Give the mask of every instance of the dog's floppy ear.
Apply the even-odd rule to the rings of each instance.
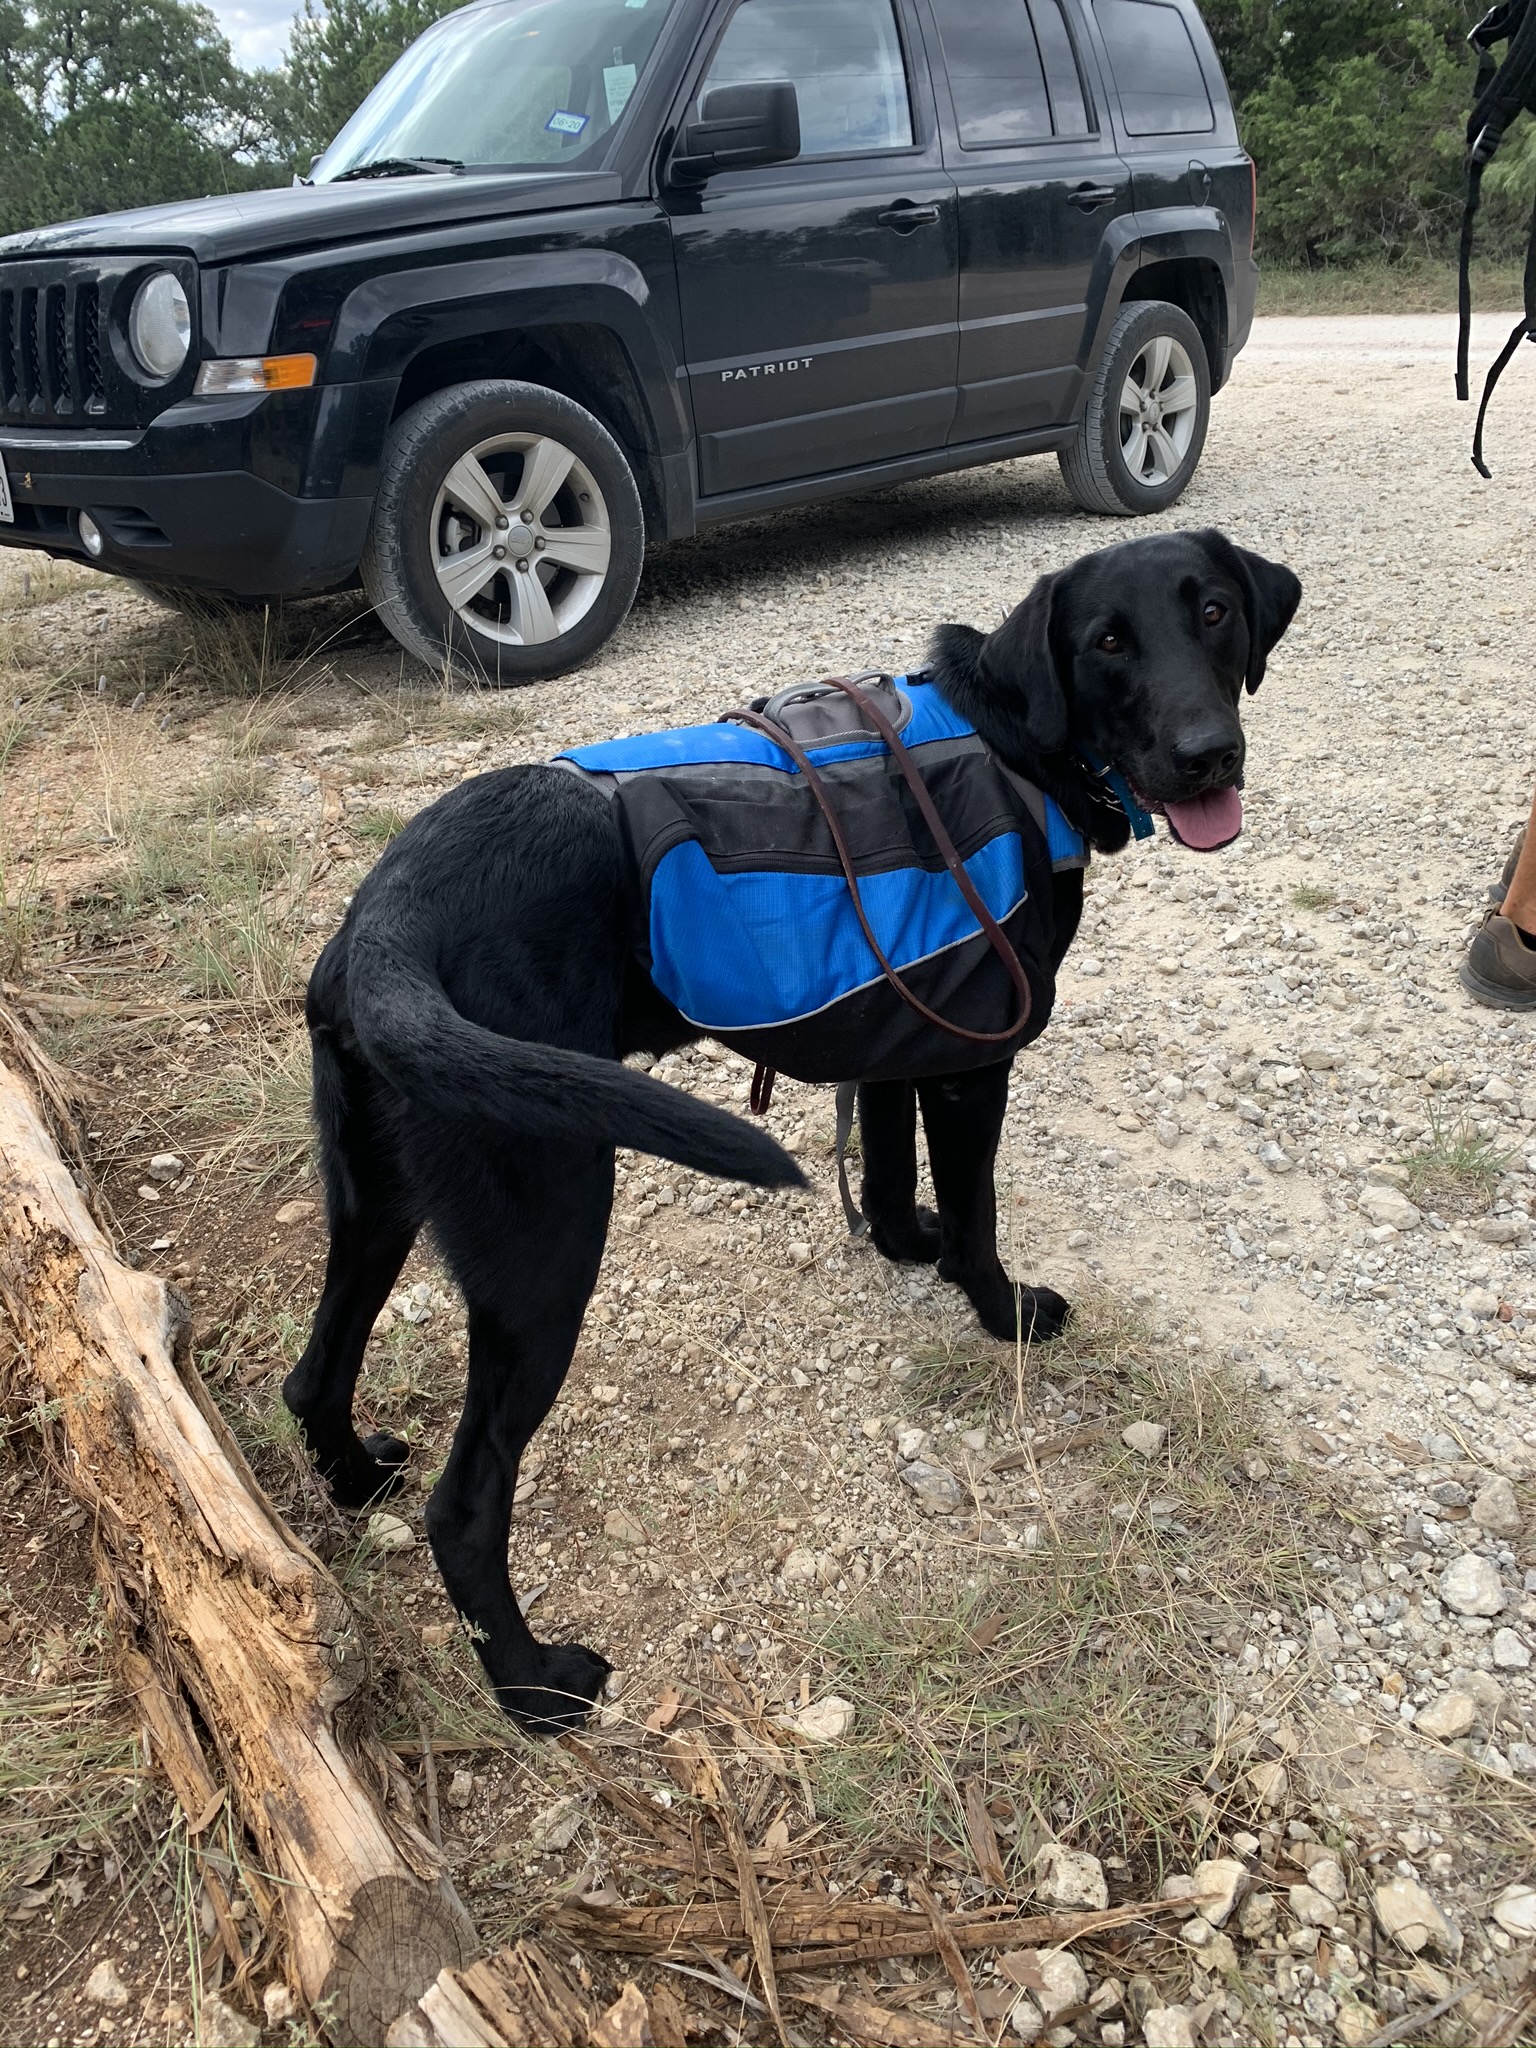
[[[1039,755],[1060,754],[1068,749],[1070,734],[1069,709],[1053,642],[1053,613],[1061,573],[1043,576],[996,630],[986,637],[979,651],[979,664],[984,678],[1008,692],[1009,708],[1022,721],[1032,750]]]
[[[1199,536],[1241,583],[1245,594],[1245,614],[1250,646],[1244,686],[1250,695],[1258,689],[1265,673],[1268,656],[1291,624],[1303,593],[1301,582],[1287,566],[1236,545],[1213,528]]]

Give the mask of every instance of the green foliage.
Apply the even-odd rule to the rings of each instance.
[[[1240,129],[1259,172],[1259,253],[1287,264],[1411,259],[1451,252],[1461,208],[1463,134],[1476,67],[1465,40],[1482,7],[1459,0],[1208,0],[1205,11],[1238,104]],[[1536,148],[1517,130],[1489,182],[1478,247],[1489,256],[1512,253],[1523,231],[1521,196],[1536,188]]]

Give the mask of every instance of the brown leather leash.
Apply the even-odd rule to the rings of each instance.
[[[1027,976],[1004,931],[973,884],[916,766],[881,707],[846,677],[826,677],[821,686],[839,688],[862,711],[885,742],[961,895],[1007,971],[1021,1000],[1017,1021],[1001,1032],[979,1032],[952,1022],[928,1006],[908,987],[881,949],[865,910],[851,853],[827,787],[799,742],[780,725],[748,708],[728,711],[723,716],[759,730],[794,760],[827,823],[863,934],[883,974],[902,1000],[929,1023],[955,1037],[973,1044],[1004,1044],[1016,1038],[1028,1024],[1033,1000]],[[757,1114],[765,1114],[772,1095],[774,1070],[760,1064],[753,1078],[751,1107]]]

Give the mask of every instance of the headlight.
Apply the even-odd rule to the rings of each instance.
[[[191,315],[187,297],[177,277],[163,270],[148,277],[135,293],[128,321],[128,338],[135,358],[148,375],[161,380],[169,379],[182,367],[188,355],[191,338]]]

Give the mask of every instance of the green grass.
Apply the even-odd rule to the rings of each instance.
[[[1336,900],[1335,892],[1329,886],[1307,883],[1298,886],[1291,891],[1290,900],[1293,907],[1302,911],[1317,912],[1330,908]]]
[[[378,806],[356,813],[348,821],[348,829],[351,835],[367,844],[381,849],[404,829],[409,820],[405,813],[392,806]]]
[[[1431,1108],[1429,1137],[1406,1159],[1409,1195],[1423,1207],[1469,1211],[1485,1208],[1491,1199],[1499,1176],[1511,1157],[1510,1151],[1482,1135],[1464,1118],[1453,1122]]]
[[[1391,264],[1380,262],[1312,269],[1293,269],[1265,263],[1261,256],[1257,306],[1258,315],[1307,315],[1447,313],[1457,310],[1457,270],[1452,262]],[[1473,304],[1479,312],[1517,314],[1522,303],[1522,266],[1518,263],[1477,260],[1472,267]]]

